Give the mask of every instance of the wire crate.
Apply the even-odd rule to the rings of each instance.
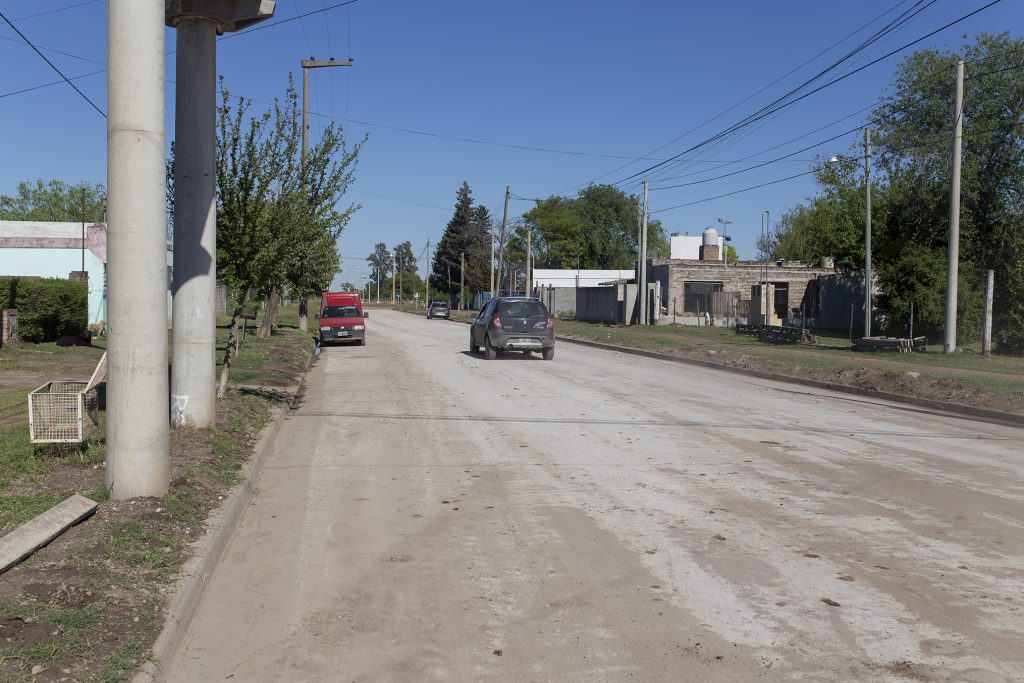
[[[67,443],[82,442],[99,424],[99,393],[98,386],[105,374],[106,366],[105,352],[89,381],[64,380],[52,381],[31,392],[28,397],[29,407],[30,439],[31,443]]]

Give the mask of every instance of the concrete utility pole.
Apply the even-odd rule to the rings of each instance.
[[[238,0],[207,2],[200,0],[175,0],[165,4],[165,23],[176,29],[176,41],[174,221],[171,404],[170,420],[173,425],[200,428],[212,426],[215,420],[216,381],[215,377],[216,215],[216,35],[239,30],[272,16],[275,2],[264,0],[255,3]]]
[[[947,258],[947,276],[944,345],[944,353],[952,353],[956,351],[956,334],[957,330],[959,243],[960,199],[962,144],[964,61],[958,60],[956,67],[956,87],[954,121],[953,150]]]
[[[640,312],[639,320],[640,324],[644,325],[648,324],[647,296],[647,271],[646,267],[647,253],[648,229],[648,182],[646,178],[643,182],[642,230],[641,235],[641,251],[639,292]]]
[[[532,230],[527,230],[527,254],[526,261],[525,284],[525,296],[529,297],[532,296],[532,280],[533,276],[532,263]]]
[[[495,278],[494,261],[495,253],[495,236],[492,229],[491,271],[491,288],[492,296],[496,296],[496,289],[499,285]],[[507,221],[508,209],[510,198],[510,186],[506,186],[503,216],[500,233],[504,239],[504,237]],[[497,277],[500,279],[500,272]]]
[[[300,62],[303,72],[302,115],[302,141],[301,162],[304,167],[305,165],[308,148],[308,90],[309,70],[317,68],[344,67],[348,67],[353,65],[353,61],[337,61],[333,58],[326,60],[316,60],[311,58]]]
[[[871,337],[872,313],[872,284],[871,251],[871,195],[870,172],[871,146],[871,128],[865,128],[865,178],[866,200],[865,247],[865,310],[864,337]]]
[[[83,186],[81,197],[81,220],[82,224],[81,237],[81,271],[84,277],[86,272],[85,261],[86,237],[86,201],[85,190]]]
[[[429,307],[430,302],[429,293],[429,280],[431,273],[431,264],[430,241],[428,238],[426,249],[427,261],[425,283],[425,305]]]
[[[464,252],[461,252],[460,279],[460,295],[459,310],[461,311],[463,308],[463,304],[465,300],[464,293],[464,281],[465,256]]]
[[[994,271],[990,268],[987,272],[984,302],[984,312],[983,325],[982,346],[983,354],[987,356],[991,355],[992,320],[993,316],[994,276]]]
[[[503,217],[500,235],[501,241],[498,247],[498,264],[495,285],[498,291],[494,291],[495,295],[500,294],[501,281],[505,258],[507,237],[506,236],[508,208],[510,197],[510,186],[506,186],[505,201]]]
[[[398,251],[396,246],[395,253],[395,258],[393,259],[392,278],[392,304],[394,304],[396,300],[395,296],[396,292],[395,286],[396,282],[397,269]]]
[[[165,495],[169,486],[166,268],[165,165],[165,65],[164,4],[155,0],[108,0],[108,179],[108,328],[107,453],[106,486],[111,499]]]

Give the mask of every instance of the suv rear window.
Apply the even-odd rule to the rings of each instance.
[[[351,317],[360,317],[359,309],[355,306],[328,306],[323,309],[321,317],[326,318]]]
[[[540,302],[532,301],[505,301],[499,303],[499,312],[501,316],[514,317],[547,317],[547,312],[545,307]]]

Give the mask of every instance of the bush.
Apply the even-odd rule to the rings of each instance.
[[[88,288],[84,283],[54,278],[30,278],[4,277],[0,280],[0,308],[13,308],[19,311],[19,339],[35,343],[53,340],[65,335],[79,334],[86,329],[88,318]]]

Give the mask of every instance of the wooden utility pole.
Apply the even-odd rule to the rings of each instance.
[[[465,299],[464,294],[464,277],[465,259],[465,255],[463,251],[461,254],[460,277],[460,293],[459,310],[461,311],[463,308],[463,304]]]
[[[391,301],[393,305],[396,301],[395,297],[396,291],[395,286],[396,282],[398,253],[398,249],[396,246],[395,254],[395,258],[393,259],[392,280],[392,299]]]

